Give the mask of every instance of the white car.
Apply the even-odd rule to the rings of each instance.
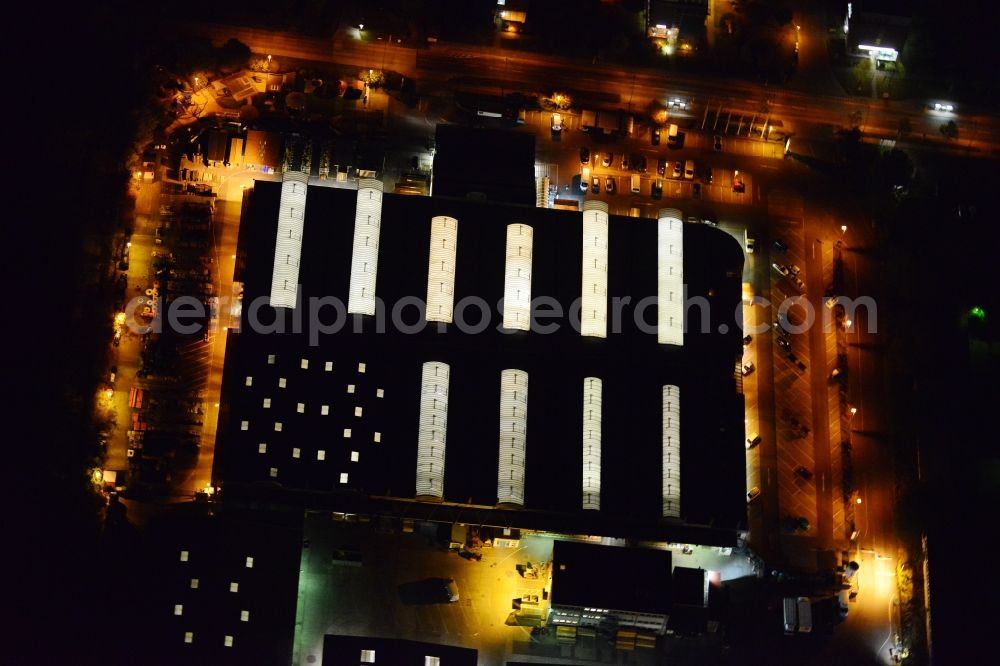
[[[686,109],[687,103],[683,100],[679,98],[672,98],[668,100],[668,108]]]
[[[761,491],[758,486],[753,486],[747,493],[747,501],[748,503],[760,495]]]
[[[947,103],[934,103],[933,107],[935,111],[954,112],[954,105]]]

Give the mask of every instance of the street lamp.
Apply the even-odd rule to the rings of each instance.
[[[857,411],[858,411],[856,407],[850,407],[849,412],[850,416],[852,416],[856,415]]]
[[[847,225],[841,225],[841,229],[842,233],[846,233],[847,229]]]

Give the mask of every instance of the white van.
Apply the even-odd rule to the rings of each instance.
[[[668,130],[668,145],[672,145],[676,143],[678,138],[678,126],[675,124],[670,124]]]
[[[794,634],[797,626],[797,600],[793,597],[786,597],[783,601],[783,613],[784,633],[788,635]]]
[[[586,192],[590,184],[591,178],[591,173],[589,167],[585,166],[582,170],[580,184],[580,188],[582,192]]]
[[[632,174],[631,179],[631,192],[634,194],[639,194],[641,190],[640,178],[639,174]]]
[[[690,180],[694,179],[695,165],[694,160],[686,160],[685,165],[684,178]]]

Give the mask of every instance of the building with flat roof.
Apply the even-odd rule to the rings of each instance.
[[[214,475],[228,494],[257,495],[274,501],[290,490],[307,506],[357,513],[397,513],[448,521],[450,510],[475,511],[478,524],[727,546],[746,525],[743,413],[737,366],[742,338],[734,313],[739,311],[743,250],[733,238],[707,225],[682,223],[680,210],[663,209],[659,220],[611,217],[601,202],[587,202],[582,213],[441,197],[405,197],[382,192],[380,181],[362,179],[358,190],[306,187],[289,173],[282,183],[258,182],[246,201],[240,239],[241,329],[229,332]]]
[[[910,4],[902,0],[864,0],[860,2],[847,2],[844,30],[847,38],[849,52],[855,55],[873,58],[880,61],[895,62],[902,50],[909,32],[912,16]]]
[[[477,666],[477,650],[446,645],[398,639],[341,635],[326,635],[323,640],[323,666],[379,666],[383,664],[391,666]]]
[[[671,566],[671,551],[646,548],[626,548],[569,541],[556,541],[553,546],[551,605],[551,624],[601,628],[632,627],[661,634],[665,632],[672,605]]]

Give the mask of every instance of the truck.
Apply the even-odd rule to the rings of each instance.
[[[797,599],[793,597],[786,597],[783,601],[783,616],[784,634],[791,635],[795,633],[797,625]]]
[[[806,597],[800,597],[797,599],[798,621],[798,631],[801,633],[810,633],[812,630],[812,617],[811,610],[812,608],[810,600]]]

